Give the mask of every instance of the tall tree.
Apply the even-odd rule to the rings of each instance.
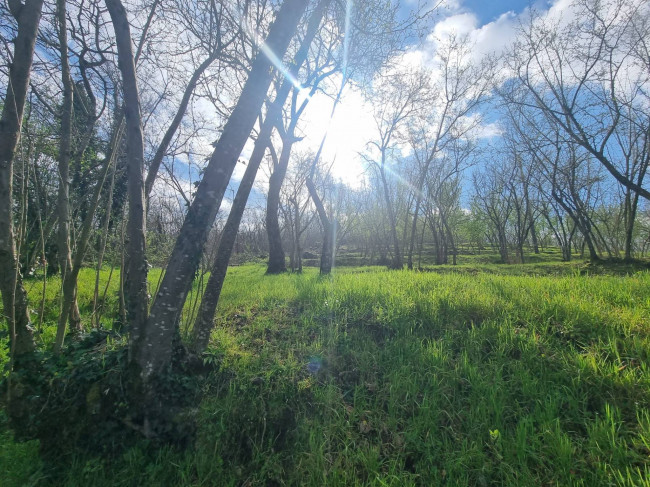
[[[12,194],[14,157],[20,140],[22,122],[33,58],[36,38],[44,0],[26,0],[24,4],[17,0],[9,0],[8,5],[18,27],[14,45],[13,59],[10,66],[7,90],[0,119],[0,287],[2,294],[4,311],[9,327],[12,353],[17,356],[33,350],[34,346],[26,293],[23,285],[16,252],[13,227],[13,207]]]
[[[59,266],[63,283],[66,276],[72,269],[72,261],[70,243],[71,218],[69,189],[70,183],[70,162],[72,154],[72,139],[74,83],[72,79],[68,54],[67,19],[66,0],[57,0],[57,18],[61,73],[63,92],[60,121],[58,173],[59,173],[58,202],[58,236],[57,241]],[[81,319],[76,299],[76,285],[71,289],[64,288],[62,303],[71,302],[70,307],[62,306],[57,333],[56,343],[62,342],[66,324],[69,319],[72,330],[80,331]],[[66,291],[72,295],[66,296]]]
[[[215,218],[236,163],[252,129],[257,115],[265,97],[273,75],[273,58],[282,58],[296,29],[308,2],[304,0],[285,0],[277,14],[264,45],[264,51],[270,55],[260,52],[254,60],[247,80],[236,105],[224,127],[203,175],[176,242],[145,327],[142,346],[138,347],[137,362],[145,378],[162,371],[170,364],[173,338],[178,332],[177,328],[180,315],[197,268],[210,227]]]
[[[130,358],[142,368],[142,364],[138,361],[143,344],[142,339],[145,324],[147,319],[148,305],[147,276],[148,266],[145,253],[146,233],[144,190],[144,147],[139,97],[130,27],[126,12],[120,0],[105,0],[113,24],[118,52],[118,63],[122,78],[125,125],[127,134],[126,151],[128,182],[128,201],[129,205],[127,231],[128,235],[128,245],[126,249],[128,256],[128,278],[126,282],[127,309],[130,337]]]
[[[563,137],[577,144],[601,164],[618,182],[646,199],[650,199],[650,192],[635,175],[627,174],[618,161],[615,135],[619,127],[625,123],[627,109],[642,113],[647,111],[647,90],[643,88],[650,80],[650,75],[644,53],[647,49],[647,38],[650,32],[650,10],[643,0],[581,0],[575,3],[577,10],[574,22],[554,22],[539,18],[532,19],[529,25],[522,29],[508,56],[508,67],[515,73],[516,78],[532,97],[527,106],[550,119],[562,130]],[[637,69],[640,64],[645,65],[643,69]]]
[[[385,210],[389,216],[390,234],[393,250],[393,258],[389,268],[400,270],[403,266],[403,257],[397,230],[397,216],[389,185],[389,178],[399,179],[393,176],[397,169],[390,166],[399,159],[396,155],[399,150],[399,143],[404,141],[403,131],[407,121],[423,109],[425,105],[425,89],[427,85],[427,75],[423,72],[393,74],[385,76],[377,86],[373,93],[377,98],[373,115],[377,131],[378,139],[368,142],[375,149],[377,153],[364,155],[365,159],[377,170],[381,183],[384,198]]]
[[[193,330],[192,348],[197,352],[202,352],[207,347],[216,309],[227,270],[228,265],[247,201],[260,165],[267,147],[274,153],[271,143],[271,136],[274,126],[281,123],[281,110],[292,88],[291,78],[295,79],[301,66],[306,60],[310,46],[316,35],[323,16],[331,0],[321,0],[311,14],[307,27],[306,33],[295,56],[287,77],[283,79],[277,91],[274,101],[269,106],[266,117],[262,125],[247,167],[236,194],[225,226],[220,239],[210,277],[205,290]],[[292,105],[296,105],[297,97],[293,96]],[[287,145],[287,154],[292,149]],[[283,145],[283,154],[285,149]]]

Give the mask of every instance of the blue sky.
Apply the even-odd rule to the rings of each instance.
[[[476,14],[481,24],[482,25],[494,20],[504,13],[510,11],[518,14],[529,5],[529,1],[515,0],[461,0],[460,5]]]

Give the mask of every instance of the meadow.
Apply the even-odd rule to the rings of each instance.
[[[307,268],[303,274],[266,275],[262,264],[247,264],[231,268],[224,288],[210,349],[202,359],[215,367],[202,381],[203,398],[196,410],[196,439],[190,448],[156,447],[143,441],[112,458],[74,453],[53,466],[39,459],[37,442],[15,443],[2,412],[0,424],[0,485],[175,485],[182,486],[261,485],[358,486],[459,485],[559,486],[650,485],[650,272],[622,264],[559,263],[550,257],[534,259],[526,265],[494,265],[487,258],[458,266],[441,266],[422,271],[389,271],[379,267],[340,267],[330,277],[319,277],[316,269]],[[57,279],[50,280],[41,339],[46,345],[52,338],[57,307]],[[94,272],[86,269],[80,278],[79,302],[87,316],[94,282]],[[40,283],[36,278],[26,284],[35,308],[40,298]],[[154,287],[160,272],[153,269],[150,278]],[[116,300],[113,286],[106,295]]]

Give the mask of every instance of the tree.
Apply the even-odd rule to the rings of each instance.
[[[148,364],[142,360],[142,348],[147,345],[143,340],[148,311],[147,273],[148,269],[145,251],[146,241],[145,237],[146,231],[143,169],[144,171],[144,148],[138,89],[135,68],[135,60],[132,49],[130,28],[125,9],[119,0],[105,0],[114,28],[118,52],[118,63],[122,77],[124,101],[124,113],[127,134],[126,147],[129,207],[127,231],[129,238],[127,250],[128,254],[128,276],[126,293],[127,297],[127,317],[129,325],[130,351],[130,360],[138,365],[141,372],[145,372]]]
[[[578,145],[592,156],[622,185],[650,200],[650,191],[643,187],[642,171],[630,173],[629,168],[619,163],[621,148],[617,146],[633,113],[640,115],[640,119],[647,119],[646,110],[647,94],[643,87],[650,81],[650,70],[637,68],[638,63],[647,63],[643,53],[647,51],[646,41],[650,24],[647,20],[650,12],[643,1],[610,0],[606,1],[582,0],[577,3],[576,20],[565,24],[553,23],[540,18],[533,18],[519,36],[509,53],[508,66],[531,97],[525,104],[551,120],[561,129],[563,137]],[[647,131],[647,122],[636,127]]]
[[[252,188],[261,162],[267,147],[274,153],[270,145],[272,129],[280,122],[280,112],[293,86],[288,76],[281,84],[263,122],[244,176],[241,181],[219,243],[211,274],[204,293],[193,330],[192,348],[197,352],[202,352],[207,347],[216,309],[227,270],[229,261],[247,201]],[[329,4],[329,0],[321,0],[311,15],[308,24],[306,34],[296,54],[290,70],[290,76],[295,78],[301,66],[305,61],[309,52],[309,48],[315,37],[322,18]],[[283,146],[283,157],[288,159],[291,149],[290,145]],[[292,106],[297,103],[297,96],[293,95]],[[284,254],[282,260],[284,264]]]
[[[272,60],[261,52],[255,59],[238,101],[224,128],[206,168],[176,242],[145,327],[142,344],[139,348],[139,362],[144,379],[162,372],[170,364],[173,338],[178,332],[178,320],[200,259],[210,226],[214,220],[236,162],[250,133],[272,78]],[[306,0],[286,0],[282,5],[270,30],[265,45],[280,58],[286,50],[307,4]]]
[[[8,86],[0,119],[0,274],[0,289],[2,293],[4,312],[7,316],[11,346],[13,356],[18,356],[33,350],[34,344],[31,327],[26,293],[23,286],[14,239],[12,210],[14,206],[12,201],[13,167],[15,153],[20,141],[21,128],[33,57],[36,37],[43,4],[43,0],[26,0],[24,5],[18,0],[8,1],[10,11],[17,23],[17,33],[14,44],[14,51],[9,73]]]
[[[430,74],[432,80],[431,99],[422,118],[411,125],[409,138],[417,165],[413,187],[415,198],[407,256],[407,267],[413,269],[413,256],[417,232],[417,224],[421,207],[425,184],[432,166],[448,148],[462,139],[472,138],[472,132],[480,125],[481,120],[476,111],[491,90],[494,76],[493,60],[489,58],[478,64],[470,60],[472,48],[467,39],[451,36],[437,47],[435,56],[436,64]],[[441,182],[453,177],[464,169],[463,165],[445,167],[446,174],[437,174]],[[436,173],[443,168],[433,168]]]
[[[393,248],[393,258],[389,268],[396,269],[401,269],[403,265],[403,257],[397,232],[397,218],[393,202],[390,194],[389,179],[396,170],[389,166],[398,159],[399,144],[403,141],[403,130],[409,118],[413,117],[425,107],[425,90],[427,82],[426,74],[422,72],[407,73],[390,74],[382,78],[373,91],[376,101],[373,115],[378,134],[378,140],[368,142],[376,150],[375,154],[365,154],[364,158],[378,173],[382,188],[384,198],[385,208],[389,218],[390,231]]]

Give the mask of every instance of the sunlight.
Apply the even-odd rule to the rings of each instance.
[[[299,90],[303,90],[303,86],[296,77],[292,75],[281,60],[266,43],[264,39],[253,25],[240,14],[240,24],[245,32],[251,37],[254,42],[283,76],[291,82],[293,86]]]

